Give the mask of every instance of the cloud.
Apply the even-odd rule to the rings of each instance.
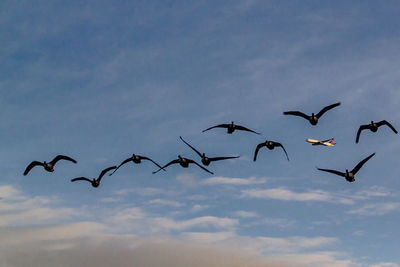
[[[381,216],[387,214],[387,213],[400,210],[400,202],[383,202],[385,203],[381,203],[367,204],[357,209],[354,209],[347,212],[349,214],[363,215],[370,216]]]
[[[255,212],[251,212],[239,210],[234,213],[235,216],[243,218],[252,218],[260,216]]]
[[[170,200],[162,199],[154,199],[147,202],[150,204],[155,205],[168,206],[177,208],[179,207],[183,207],[181,206],[185,205],[179,202]]]
[[[192,207],[191,212],[198,212],[203,210],[209,208],[209,205],[202,205],[196,204]]]
[[[216,177],[208,178],[203,181],[202,184],[207,185],[225,184],[226,185],[247,185],[258,184],[262,184],[266,183],[266,179],[261,178],[261,179],[255,178],[257,177],[243,178],[238,178],[222,177],[218,176]]]

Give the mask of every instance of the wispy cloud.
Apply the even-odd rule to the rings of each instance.
[[[155,199],[148,201],[149,204],[156,205],[167,206],[174,207],[176,207],[175,208],[184,206],[184,204],[180,202],[171,200],[163,199]]]
[[[225,184],[226,185],[246,185],[259,184],[263,184],[267,182],[265,178],[258,178],[254,177],[246,178],[238,178],[224,177],[218,176],[216,177],[208,178],[203,181],[202,184],[207,185]]]
[[[255,212],[252,212],[240,210],[234,213],[235,216],[243,218],[252,218],[260,216]]]
[[[400,209],[400,202],[383,202],[381,203],[367,204],[357,209],[354,209],[347,212],[349,214],[363,215],[376,216],[381,216],[386,214],[390,212],[399,211]]]

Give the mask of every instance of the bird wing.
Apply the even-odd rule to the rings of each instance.
[[[120,167],[126,163],[127,163],[133,159],[131,157],[125,160],[116,168],[115,169],[110,175],[109,173],[109,176],[113,175]]]
[[[113,167],[109,167],[101,171],[101,172],[98,178],[97,177],[98,182],[100,182],[103,176],[109,171],[117,168],[117,166],[111,166]]]
[[[299,111],[286,111],[288,112],[283,112],[284,115],[290,115],[299,116],[304,118],[308,120],[309,120],[310,116],[307,115]]]
[[[260,135],[260,133],[254,131],[243,126],[237,125],[236,124],[235,129],[240,130],[251,132],[256,134]]]
[[[262,147],[267,145],[265,143],[261,143],[257,145],[254,155],[253,161],[256,161],[257,156],[260,148],[262,148]]]
[[[36,161],[32,161],[27,167],[24,172],[24,175],[27,175],[32,168],[36,166],[43,166],[45,165],[41,162]]]
[[[328,169],[317,168],[318,170],[327,172],[335,174],[341,176],[345,177],[346,176],[345,173],[334,170]]]
[[[204,170],[205,171],[211,174],[215,174],[204,167],[200,165],[196,162],[195,161],[190,159],[186,159],[189,163],[193,163]]]
[[[53,165],[53,166],[60,160],[66,160],[70,161],[74,163],[77,163],[77,161],[67,156],[63,155],[58,155],[49,163]]]
[[[193,150],[201,157],[202,157],[202,154],[188,143],[180,136],[180,139],[188,146]]]
[[[289,158],[287,153],[284,147],[281,143],[275,142],[274,141],[275,146],[277,146],[281,147],[286,155],[288,162],[289,160]]]
[[[356,165],[352,171],[351,172],[355,175],[359,170],[369,159],[375,155],[375,153],[372,154],[368,156],[368,157],[364,159]]]
[[[361,125],[358,130],[357,133],[356,139],[356,143],[360,142],[359,141],[359,139],[361,131],[366,130],[364,129],[369,129],[370,126],[368,125]]]
[[[241,156],[230,156],[226,157],[217,157],[209,158],[210,161],[216,161],[230,159],[238,158]]]
[[[391,128],[393,132],[397,134],[398,133],[396,129],[388,122],[385,120],[383,120],[377,123],[378,127],[383,126],[381,125],[386,125]]]
[[[341,103],[339,102],[325,107],[315,116],[318,118],[319,118],[327,111],[340,105]]]
[[[228,128],[229,124],[218,124],[220,125],[213,126],[202,131],[203,132],[207,131],[214,128]]]
[[[78,177],[70,180],[72,181],[70,182],[81,181],[87,181],[91,183],[92,183],[92,180],[89,179],[85,177]]]
[[[150,161],[160,168],[161,169],[165,171],[167,171],[157,163],[151,159],[147,157],[143,156],[139,156],[141,157],[141,159],[145,160],[149,160]]]
[[[169,166],[173,164],[179,163],[179,159],[176,159],[169,162],[169,163],[163,166],[156,171],[151,172],[154,174],[158,172],[162,169],[164,169]]]

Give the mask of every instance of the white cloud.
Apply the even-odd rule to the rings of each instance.
[[[382,263],[377,263],[370,266],[372,267],[400,267],[400,265],[396,263],[388,262],[380,262]]]
[[[189,173],[185,173],[178,175],[176,178],[176,180],[186,186],[193,186],[197,184],[196,180],[194,175]]]
[[[238,220],[229,218],[222,218],[211,216],[202,216],[204,217],[199,217],[187,220],[179,221],[173,220],[168,218],[160,217],[152,219],[151,222],[156,227],[163,229],[167,231],[175,230],[179,230],[181,231],[187,229],[198,227],[206,228],[210,227],[221,228],[232,228],[238,224]]]
[[[251,177],[249,178],[237,178],[223,177],[217,176],[219,177],[214,177],[205,179],[202,183],[202,184],[209,185],[223,184],[230,185],[247,185],[258,184],[262,184],[266,183],[266,179],[262,178]]]
[[[364,215],[375,215],[379,216],[387,214],[387,213],[400,210],[400,202],[383,202],[385,203],[381,203],[367,204],[357,209],[354,209],[347,212],[347,213],[351,214]]]
[[[243,218],[252,218],[260,216],[255,212],[252,212],[240,210],[234,213],[235,216]]]
[[[153,199],[148,202],[149,204],[165,206],[175,207],[176,208],[181,207],[184,205],[181,203],[176,201],[163,199]]]
[[[202,205],[196,204],[192,207],[191,212],[198,212],[203,210],[209,208],[209,205]]]

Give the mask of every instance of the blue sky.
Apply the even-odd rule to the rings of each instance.
[[[203,249],[237,251],[259,261],[315,266],[400,266],[398,250],[400,200],[396,151],[400,148],[400,139],[387,128],[381,128],[377,133],[363,132],[359,144],[354,144],[358,125],[385,119],[400,129],[399,100],[399,5],[396,1],[352,3],[345,1],[239,1],[205,1],[193,3],[182,1],[95,1],[88,2],[4,1],[0,4],[0,91],[0,150],[0,169],[3,174],[0,186],[0,234],[8,245],[0,245],[1,265],[23,265],[15,251],[19,251],[40,267],[44,256],[79,254],[80,248],[90,249],[96,244],[129,244],[134,252],[138,247],[152,251],[157,244],[174,245],[177,250],[192,246],[192,255],[201,255]],[[106,177],[96,190],[86,183],[71,183],[69,179],[80,176],[96,177],[102,169],[119,163],[134,153],[148,156],[163,165],[180,155],[200,161],[197,156],[179,140],[179,135],[208,156],[241,155],[240,159],[212,163],[209,167],[216,175],[210,175],[195,166],[185,169],[173,166],[153,176],[154,166],[146,161],[139,165],[126,164],[112,177]],[[60,162],[53,174],[36,167],[26,178],[21,173],[32,160],[50,160],[57,154],[70,155],[79,163]],[[340,100],[341,106],[326,113],[315,128],[302,118],[281,115],[284,110],[299,110],[310,113]],[[377,153],[357,174],[355,183],[316,170],[315,166],[340,170],[350,169],[372,152]],[[221,128],[202,133],[203,128],[231,121],[261,132],[260,136],[243,132],[228,135]],[[255,146],[266,139],[280,141],[290,156],[289,163],[281,150],[261,150],[256,163],[252,161]],[[335,137],[337,144],[334,148],[309,146],[305,138],[325,139]]]

